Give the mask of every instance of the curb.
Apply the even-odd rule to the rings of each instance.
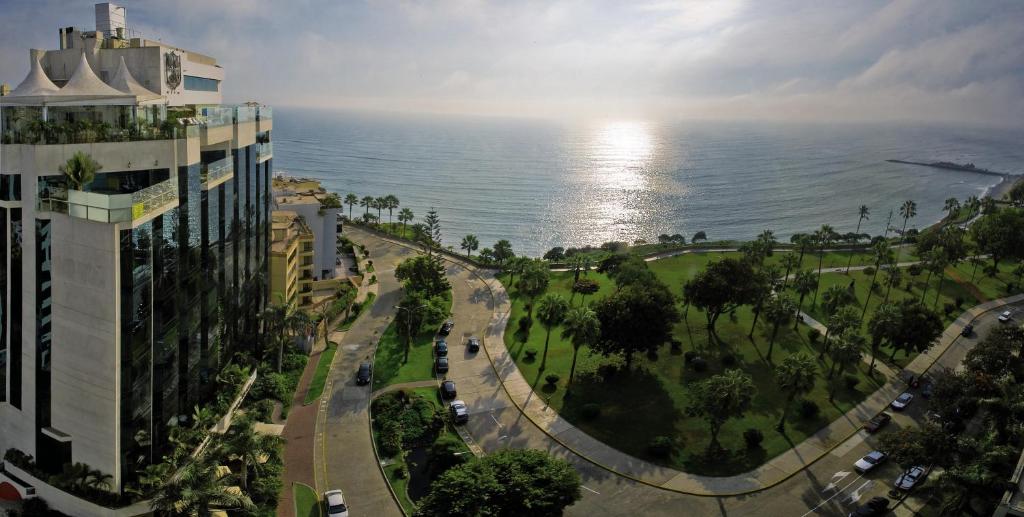
[[[298,482],[292,482],[293,511],[297,517],[305,517],[300,515],[297,505],[298,499],[295,495],[295,490],[296,486],[300,485],[310,489],[316,497],[317,503],[317,515],[323,517],[323,512],[322,503],[318,492],[312,487],[304,483]]]

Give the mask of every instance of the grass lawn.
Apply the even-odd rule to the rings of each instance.
[[[1021,281],[1012,273],[1017,264],[1007,261],[1001,262],[996,277],[990,277],[985,274],[984,268],[991,265],[991,260],[985,260],[985,264],[976,267],[968,261],[961,262],[954,269],[956,274],[964,280],[973,283],[984,297],[988,299],[997,299],[1022,292]],[[1009,290],[1009,285],[1017,285],[1015,289]]]
[[[329,342],[327,347],[320,355],[315,373],[308,390],[305,399],[304,404],[309,404],[320,398],[324,388],[324,386],[329,370],[337,349],[337,344],[333,342]]]
[[[310,486],[300,483],[293,483],[293,497],[297,517],[320,517],[322,514],[321,504],[317,493]]]
[[[704,313],[691,309],[686,320],[675,326],[675,337],[684,344],[681,351],[664,345],[655,357],[637,357],[633,371],[604,376],[598,367],[611,361],[582,348],[571,393],[566,391],[573,347],[561,339],[558,327],[552,331],[546,371],[539,372],[545,334],[543,327],[535,323],[527,335],[517,331],[519,318],[525,314],[524,300],[513,293],[512,323],[506,331],[505,341],[524,376],[553,408],[588,434],[628,454],[695,473],[711,475],[730,475],[745,472],[788,449],[857,404],[880,384],[865,375],[866,364],[849,373],[860,380],[853,390],[840,385],[834,403],[829,403],[826,380],[823,375],[808,398],[816,403],[821,411],[817,417],[802,419],[791,410],[786,436],[774,431],[784,404],[784,395],[777,390],[772,366],[764,361],[769,329],[759,324],[752,341],[747,336],[753,316],[746,306],[720,319],[717,333],[723,344],[709,345]],[[721,429],[720,442],[729,451],[726,457],[709,460],[703,455],[710,438],[705,421],[685,415],[689,402],[688,385],[730,368],[739,368],[749,373],[758,389],[752,408],[743,418],[731,420]],[[683,280],[701,269],[713,256],[694,254],[649,263],[657,275],[679,294]],[[772,354],[776,365],[788,354],[800,352],[818,353],[806,338],[787,328],[781,329]],[[657,436],[669,436],[676,445],[674,453],[664,460],[650,456],[646,446]],[[709,371],[699,373],[684,364],[683,351],[696,350],[709,361]],[[552,273],[550,291],[570,298],[571,273]],[[741,434],[748,428],[760,429],[765,438],[759,449],[748,450]],[[605,276],[591,271],[588,277],[597,280],[602,288],[591,298],[607,296],[615,287]],[[593,403],[601,407],[601,415],[592,421],[584,417],[583,406]],[[561,378],[554,386],[546,385],[543,377],[554,372]],[[534,360],[527,359],[524,350],[533,348],[539,352]],[[821,362],[819,370],[826,373],[830,364]]]
[[[438,324],[428,324],[413,339],[410,348],[408,360],[405,360],[404,340],[398,334],[396,325],[393,321],[387,328],[380,338],[374,360],[373,390],[377,390],[390,385],[395,384],[433,379],[433,344]],[[451,292],[446,294],[450,304]]]
[[[348,318],[344,320],[338,325],[337,330],[342,331],[347,331],[363,312],[369,308],[374,302],[376,295],[375,293],[370,292],[362,303],[354,306],[351,313]]]

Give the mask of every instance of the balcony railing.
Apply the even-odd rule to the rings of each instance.
[[[265,120],[273,120],[273,112],[272,107],[266,106],[258,106],[256,113],[256,121]]]
[[[49,107],[45,116],[41,107],[27,106],[2,106],[0,110],[1,127],[0,144],[19,144],[42,145],[123,142],[178,139],[199,137],[197,126],[184,125],[169,117],[165,107],[141,107],[133,109],[127,106],[95,106]]]
[[[262,162],[273,157],[273,142],[267,142],[265,143],[257,143],[256,146],[257,162]]]
[[[222,179],[231,177],[234,171],[233,166],[233,159],[230,157],[226,157],[208,164],[203,164],[201,171],[201,181],[204,187],[208,189],[210,185],[218,185]]]
[[[178,191],[176,179],[172,178],[135,192],[127,194],[109,194],[72,190],[64,192],[65,198],[59,193],[46,198],[40,198],[38,210],[65,213],[73,217],[107,223],[128,222],[143,218],[153,213],[156,209],[178,200]]]

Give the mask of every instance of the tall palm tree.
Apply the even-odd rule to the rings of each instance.
[[[349,220],[353,219],[352,218],[352,210],[353,206],[359,203],[359,198],[353,193],[348,193],[344,199],[344,203],[349,206]]]
[[[960,210],[960,204],[959,200],[954,197],[951,197],[946,200],[944,205],[944,209],[947,213],[947,217],[951,223],[954,218],[954,214]]]
[[[88,154],[78,150],[66,163],[57,168],[65,176],[69,189],[78,190],[82,190],[85,185],[93,181],[96,173],[103,167]]]
[[[471,257],[473,251],[479,248],[479,241],[475,235],[469,234],[464,237],[461,242],[460,248],[466,251],[468,257]]]
[[[386,197],[378,197],[374,199],[374,204],[373,208],[377,209],[378,213],[377,215],[378,221],[382,220],[382,210],[387,208],[387,202]]]
[[[834,313],[830,315],[827,325],[823,348],[818,358],[821,358],[830,351],[831,345],[829,339],[830,335],[842,335],[846,330],[859,327],[859,320],[856,307],[841,307]]]
[[[588,307],[582,307],[571,308],[566,315],[562,332],[562,338],[571,340],[573,348],[573,356],[568,383],[571,385],[574,375],[578,352],[581,347],[593,345],[600,337],[600,322],[595,312]]]
[[[398,220],[403,223],[402,232],[402,236],[405,237],[406,235],[406,227],[407,223],[413,220],[414,216],[413,211],[406,207],[401,210],[398,216]]]
[[[912,200],[906,200],[901,206],[899,210],[900,216],[904,218],[903,226],[901,231],[900,246],[897,251],[896,262],[899,263],[899,259],[902,253],[903,244],[905,243],[906,229],[909,219],[916,216],[916,203]]]
[[[755,273],[759,278],[755,278],[753,284],[755,287],[755,302],[753,308],[753,313],[754,317],[748,334],[748,338],[752,338],[757,323],[765,304],[780,285],[778,278],[781,274],[778,267],[773,264],[768,264],[763,266]]]
[[[150,503],[153,511],[159,515],[175,516],[182,515],[191,515],[203,517],[211,516],[213,510],[227,510],[236,509],[248,512],[255,511],[256,507],[250,498],[231,484],[233,477],[220,474],[218,465],[211,461],[201,458],[187,465],[168,481],[160,485]]]
[[[943,248],[939,246],[924,253],[922,258],[923,266],[928,272],[922,292],[920,303],[924,303],[925,297],[931,278],[934,274],[938,273],[941,277],[947,263],[946,257]]]
[[[392,194],[388,194],[383,198],[384,202],[384,208],[388,209],[389,213],[389,227],[392,223],[392,214],[394,209],[398,208],[400,204],[399,200],[396,196]]]
[[[841,373],[847,369],[861,359],[862,351],[866,341],[856,328],[846,328],[836,340],[836,343],[831,352],[833,362],[827,377],[831,380],[836,372]]]
[[[365,207],[365,211],[364,215],[369,214],[369,211],[373,206],[375,198],[371,196],[364,196],[359,203],[361,207]]]
[[[246,415],[235,419],[227,432],[221,436],[219,445],[227,455],[237,457],[241,463],[241,468],[239,473],[242,490],[248,491],[248,476],[249,468],[258,465],[263,458],[271,455],[281,447],[283,442],[281,437],[273,435],[266,435],[256,432],[252,417]]]
[[[783,255],[780,261],[785,269],[781,290],[785,290],[791,271],[799,269],[800,264],[800,258],[795,254],[790,252]]]
[[[865,302],[860,319],[863,320],[867,310],[870,299],[874,289],[876,278],[883,264],[891,263],[894,260],[893,253],[887,241],[883,239],[875,243],[872,247],[872,252],[875,258],[874,265],[874,270],[872,274],[872,279],[868,289]]]
[[[771,365],[773,348],[780,326],[787,324],[793,316],[796,310],[796,305],[791,298],[785,295],[780,295],[770,300],[765,308],[765,318],[772,326],[772,331],[769,341],[769,346],[766,356],[767,362]]]
[[[562,296],[555,294],[545,294],[537,303],[537,316],[540,323],[546,330],[546,334],[543,353],[542,360],[539,370],[542,371],[546,368],[546,358],[548,353],[550,334],[552,329],[562,323],[570,307],[568,301]]]
[[[863,221],[869,219],[870,211],[869,207],[865,205],[861,205],[858,210],[859,217],[855,232],[859,238],[860,231],[861,225]],[[845,272],[848,274],[852,263],[853,255],[852,251],[848,260],[848,264]]]
[[[830,247],[835,237],[835,230],[829,225],[823,225],[815,234],[819,253],[818,270],[818,281],[820,285],[822,267],[823,263],[823,258],[827,248]],[[816,305],[818,291],[816,288],[812,302],[812,308]]]
[[[797,305],[797,312],[802,311],[802,304],[806,295],[812,292],[816,292],[818,284],[818,279],[811,270],[798,270],[795,275],[793,286],[794,290],[800,295]],[[800,321],[800,317],[796,317],[793,329],[796,329]]]
[[[877,308],[868,324],[868,331],[871,337],[870,350],[872,356],[869,371],[873,370],[882,343],[890,338],[898,330],[901,319],[900,310],[893,304],[884,303]]]
[[[789,408],[796,397],[804,395],[813,390],[817,373],[817,366],[814,359],[805,353],[801,352],[786,357],[776,369],[776,378],[779,389],[786,394],[786,402],[783,407],[782,416],[776,428],[780,432],[784,432],[786,419]]]

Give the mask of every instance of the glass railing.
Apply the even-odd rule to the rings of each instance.
[[[237,106],[235,109],[235,119],[236,123],[250,122],[256,120],[257,108],[252,106]]]
[[[211,163],[202,165],[201,174],[201,180],[204,186],[214,183],[223,178],[233,175],[233,161],[231,157],[226,157]]]
[[[260,143],[256,144],[257,162],[261,162],[266,160],[272,158],[273,154],[273,142],[267,142],[265,143]]]
[[[168,117],[165,107],[95,106],[49,107],[45,119],[40,107],[4,106],[0,108],[0,144],[52,145],[94,143],[125,142],[190,138],[199,136],[196,126],[188,126]]]
[[[78,218],[107,223],[127,222],[142,218],[150,214],[156,209],[175,201],[178,197],[177,183],[175,177],[135,192],[127,194],[108,194],[75,190],[59,191],[48,197],[42,197],[39,201],[39,210],[63,213]]]
[[[235,109],[230,106],[215,106],[211,107],[205,107],[201,109],[201,119],[207,127],[214,127],[229,126],[234,123]]]
[[[266,106],[259,106],[257,109],[256,120],[273,120],[273,111],[272,107]]]

